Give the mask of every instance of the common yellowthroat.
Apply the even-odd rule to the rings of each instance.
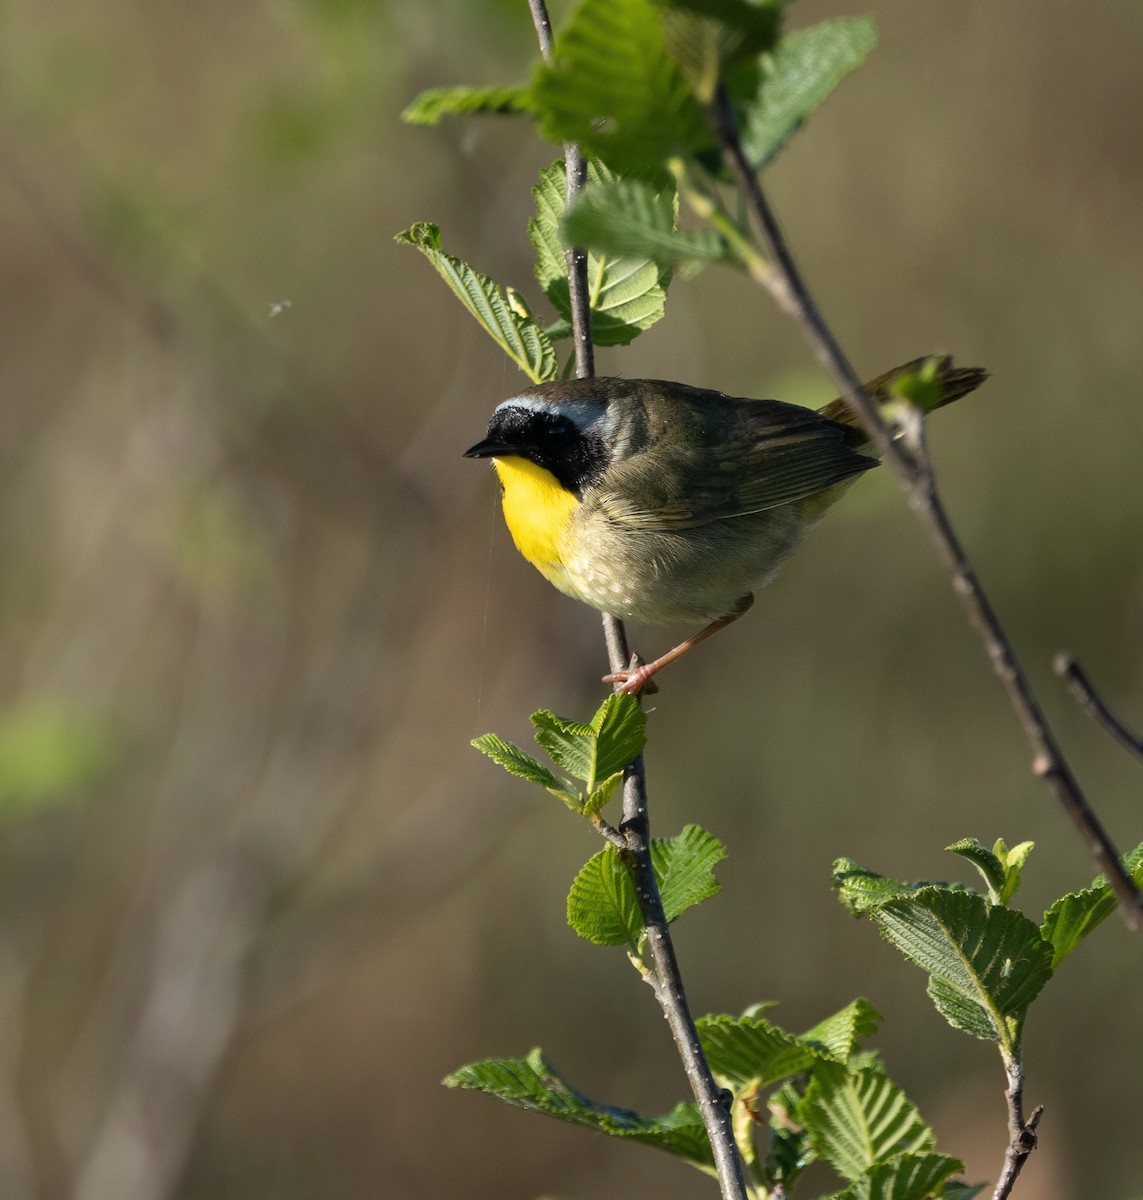
[[[650,625],[710,622],[659,659],[604,677],[635,695],[668,663],[741,616],[787,558],[859,475],[878,464],[867,438],[839,398],[817,411],[775,400],[744,399],[668,381],[594,378],[533,385],[496,406],[484,439],[465,452],[466,457],[491,458],[500,482],[505,520],[518,550],[559,590],[604,612]],[[981,368],[956,368],[948,357],[937,360],[938,408],[971,392],[988,376]],[[865,384],[866,392],[892,422],[892,380],[923,365],[921,358]]]

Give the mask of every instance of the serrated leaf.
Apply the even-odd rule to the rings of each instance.
[[[472,740],[471,744],[511,774],[538,785],[562,800],[577,811],[580,805],[578,793],[571,789],[540,763],[513,744],[504,740],[493,734],[486,734]]]
[[[867,1069],[851,1073],[838,1064],[822,1063],[815,1067],[812,1079],[797,1110],[797,1118],[806,1128],[817,1154],[847,1180],[856,1181],[877,1165],[899,1154],[931,1150],[934,1141],[932,1132],[900,1088],[879,1071]]]
[[[866,916],[892,898],[903,895],[911,895],[924,888],[936,886],[949,891],[965,891],[964,885],[957,883],[943,883],[936,884],[932,881],[905,882],[881,875],[863,867],[848,858],[838,858],[832,865],[832,884],[844,906],[855,916]]]
[[[843,1009],[824,1020],[800,1036],[799,1041],[820,1046],[824,1052],[839,1063],[847,1063],[856,1050],[859,1040],[873,1035],[879,1026],[882,1016],[864,998],[857,998]]]
[[[596,735],[591,726],[560,717],[548,710],[538,710],[531,715],[530,720],[536,728],[535,740],[550,756],[557,765],[575,778],[590,785],[594,779],[596,756]]]
[[[517,114],[530,112],[530,90],[525,86],[481,87],[462,87],[432,87],[420,93],[401,113],[401,119],[407,123],[425,126],[434,126],[447,116],[483,114]]]
[[[620,770],[607,778],[587,794],[579,807],[579,811],[586,816],[591,817],[597,814],[610,802],[624,777],[624,771]]]
[[[579,936],[600,945],[626,945],[637,951],[643,937],[644,926],[634,887],[617,851],[610,845],[592,857],[576,876],[568,896],[568,923]],[[721,888],[711,868],[726,855],[722,845],[712,835],[692,824],[684,828],[676,838],[651,840],[651,856],[667,921],[673,921],[687,909],[717,893]]]
[[[620,256],[607,251],[600,252],[589,248],[587,267],[588,295],[594,340],[601,345],[626,344],[665,315],[665,302],[670,273],[646,256]],[[565,173],[563,159],[541,172],[540,180],[532,190],[536,205],[535,215],[529,222],[529,235],[536,253],[534,273],[564,321],[556,332],[570,331],[571,310],[560,223],[565,209]],[[610,171],[592,158],[588,160],[588,189],[615,180]],[[674,187],[663,194],[673,217]]]
[[[573,141],[614,168],[625,173],[664,163],[670,156],[714,145],[702,114],[678,68],[666,53],[662,23],[651,0],[583,0],[558,38],[555,62],[539,66],[533,82],[531,98],[544,137],[555,142]]]
[[[592,719],[591,726],[595,733],[597,744],[595,768],[596,777],[609,776],[624,769],[642,753],[646,743],[646,715],[634,696],[614,692],[606,698]]]
[[[642,938],[644,926],[634,887],[617,851],[610,844],[591,857],[574,879],[567,899],[567,920],[572,929],[581,937],[597,945],[628,945],[634,952]]]
[[[719,893],[721,887],[713,871],[714,866],[727,856],[725,848],[719,840],[698,825],[686,825],[677,837],[652,840],[651,853],[666,918],[670,923],[688,909]]]
[[[963,1164],[957,1159],[935,1153],[921,1154],[901,1154],[875,1166],[861,1179],[842,1192],[835,1195],[831,1200],[926,1200],[931,1197],[944,1195],[944,1183],[955,1171],[963,1170]]]
[[[566,267],[564,248],[559,236],[559,224],[566,205],[566,167],[564,159],[560,158],[541,171],[537,182],[531,190],[535,206],[534,214],[528,221],[528,233],[535,255],[533,267],[535,276],[545,293],[560,312],[566,316],[569,308]],[[589,177],[594,170],[597,174],[602,167],[590,158],[587,162]]]
[[[881,875],[862,867],[854,861],[847,858],[838,858],[832,865],[832,884],[844,906],[855,916],[866,915],[872,910],[898,895],[908,893],[915,889],[913,885]]]
[[[655,0],[662,11],[667,52],[676,61],[700,103],[709,104],[728,67],[744,59],[755,57],[773,48],[781,28],[782,4],[776,0],[755,4],[747,0]]]
[[[984,879],[992,902],[997,904],[1004,888],[1006,874],[1004,864],[994,852],[988,849],[976,839],[971,837],[961,839],[946,847],[947,851],[954,853],[972,863]]]
[[[710,230],[688,233],[677,232],[673,192],[665,193],[639,180],[624,180],[586,188],[563,219],[562,238],[566,243],[583,246],[600,253],[649,259],[665,267],[680,267],[688,275],[707,263],[732,257],[724,238]]]
[[[490,1059],[463,1067],[444,1079],[445,1086],[486,1092],[520,1108],[541,1112],[565,1122],[658,1148],[709,1171],[713,1163],[708,1140],[696,1106],[688,1103],[680,1104],[662,1117],[647,1117],[628,1109],[598,1104],[571,1086],[538,1047],[525,1058]]]
[[[721,1082],[737,1091],[750,1085],[762,1088],[806,1069],[818,1055],[813,1047],[803,1044],[793,1035],[763,1018],[711,1015],[697,1019],[696,1025],[711,1070]]]
[[[756,96],[744,105],[741,119],[743,144],[749,161],[757,168],[764,166],[782,149],[791,136],[844,78],[859,65],[876,44],[876,30],[869,17],[844,17],[825,21],[785,36],[764,66]]]
[[[1006,1022],[998,1021],[997,1014],[988,1007],[968,997],[944,981],[930,975],[926,988],[927,992],[937,1009],[953,1027],[980,1039],[1001,1043],[1002,1039],[1000,1032],[1008,1027]]]
[[[1115,910],[1117,902],[1113,891],[1101,874],[1087,889],[1060,897],[1045,913],[1040,931],[1043,938],[1051,947],[1053,968],[1077,947],[1081,941]],[[1143,845],[1139,845],[1121,860],[1137,886],[1143,886]]]
[[[589,793],[593,794],[616,773],[621,772],[642,753],[646,740],[646,716],[632,696],[611,694],[604,701],[588,725],[560,717],[545,709],[532,713],[531,720],[536,729],[535,738],[558,766],[586,784]]]
[[[934,979],[929,992],[941,1013],[956,1027],[977,1036],[994,1040],[1010,1052],[1017,1043],[1027,1008],[1052,973],[1051,950],[1033,923],[1019,911],[989,904],[982,895],[929,886],[912,895],[897,897],[871,912],[886,938]]]
[[[443,251],[438,226],[425,222],[419,222],[394,237],[398,243],[414,246],[426,256],[457,297],[481,326],[516,364],[535,382],[551,380],[558,374],[559,364],[551,341],[537,323],[510,304],[501,286],[462,260]]]

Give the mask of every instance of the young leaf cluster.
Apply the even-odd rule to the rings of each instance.
[[[613,796],[627,767],[642,753],[646,740],[646,718],[634,697],[616,693],[607,697],[589,722],[585,724],[559,717],[545,709],[532,713],[531,722],[536,727],[535,740],[548,754],[554,763],[582,787],[561,778],[523,750],[493,734],[483,735],[473,740],[473,745],[510,773],[538,785],[565,803],[571,810],[589,818],[597,815]]]
[[[936,883],[906,883],[865,870],[846,858],[834,862],[833,879],[841,901],[853,914],[875,920],[883,937],[929,975],[928,992],[939,1012],[955,1028],[996,1044],[1006,1064],[1018,1060],[1023,1028],[1030,1005],[1059,965],[1115,908],[1115,895],[1102,875],[1087,889],[1063,896],[1049,907],[1039,925],[1009,903],[1019,887],[1033,843],[1025,842],[1009,849],[1001,839],[990,849],[968,837],[947,848],[975,865],[987,888],[983,894],[959,885]],[[1124,858],[1124,866],[1137,882],[1143,881],[1143,844]]]
[[[626,945],[636,957],[641,953],[645,931],[634,884],[616,847],[608,845],[592,857],[576,876],[568,896],[567,909],[568,922],[575,932],[587,940],[600,945]],[[718,840],[697,825],[687,825],[676,838],[652,839],[651,855],[666,919],[672,922],[686,910],[717,894],[721,890],[712,868],[725,857],[725,849]]]
[[[721,1015],[702,1017],[697,1023],[703,1047],[718,1083],[729,1093],[735,1138],[750,1176],[751,1195],[791,1197],[802,1173],[816,1160],[829,1165],[846,1186],[830,1200],[969,1198],[980,1190],[952,1178],[964,1168],[958,1160],[936,1152],[934,1134],[902,1091],[886,1074],[877,1056],[859,1044],[876,1031],[880,1017],[865,1000],[859,999],[802,1034],[791,1033],[761,1014],[767,1006],[758,1005],[741,1016]],[[523,1059],[493,1059],[468,1065],[445,1079],[446,1085],[488,1092],[510,1103],[612,1136],[640,1142],[671,1153],[705,1172],[713,1173],[713,1156],[695,1104],[683,1101],[662,1117],[653,1117],[594,1101],[575,1089],[537,1048]]]
[[[748,162],[758,169],[770,162],[837,85],[862,62],[877,40],[870,18],[835,18],[783,35],[785,0],[582,0],[557,36],[555,57],[535,63],[527,82],[505,86],[435,88],[420,94],[402,114],[409,122],[433,126],[447,116],[510,114],[531,117],[542,137],[556,143],[577,143],[587,156],[588,180],[572,208],[566,209],[563,160],[544,169],[534,190],[537,210],[529,226],[537,280],[557,318],[544,325],[521,297],[443,250],[437,228],[422,221],[397,237],[423,251],[485,331],[534,382],[560,375],[554,344],[571,334],[564,250],[576,246],[587,250],[592,336],[598,345],[624,345],[664,316],[667,289],[674,271],[690,274],[715,261],[757,272],[761,257],[735,206],[726,201],[715,129],[722,103],[732,107]],[[691,228],[679,230],[679,197],[686,201]]]
[[[628,766],[640,755],[646,742],[646,718],[636,699],[618,692],[608,696],[588,723],[579,723],[543,710],[532,714],[536,740],[560,770],[576,782],[565,780],[520,748],[490,733],[475,739],[472,744],[512,774],[525,779],[559,798],[571,811],[594,821],[615,793]],[[619,849],[611,843],[586,862],[572,883],[567,902],[568,923],[582,937],[598,945],[625,945],[637,960],[646,934],[634,882]],[[720,887],[712,869],[726,855],[721,842],[696,825],[689,825],[675,838],[653,839],[649,848],[666,920],[673,921],[686,910],[718,893]]]

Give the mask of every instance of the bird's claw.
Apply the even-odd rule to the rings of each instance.
[[[638,655],[633,654],[628,668],[605,675],[602,681],[619,685],[615,690],[620,693],[636,696],[657,694],[659,689],[653,678],[655,672],[647,667]]]

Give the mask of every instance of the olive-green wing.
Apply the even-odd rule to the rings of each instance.
[[[611,465],[595,499],[602,512],[611,520],[634,529],[653,531],[682,530],[769,509],[811,496],[877,465],[877,460],[858,453],[849,444],[854,434],[843,426],[808,409],[771,400],[737,400],[723,405],[720,412],[698,425],[668,450],[658,438],[652,447]]]

